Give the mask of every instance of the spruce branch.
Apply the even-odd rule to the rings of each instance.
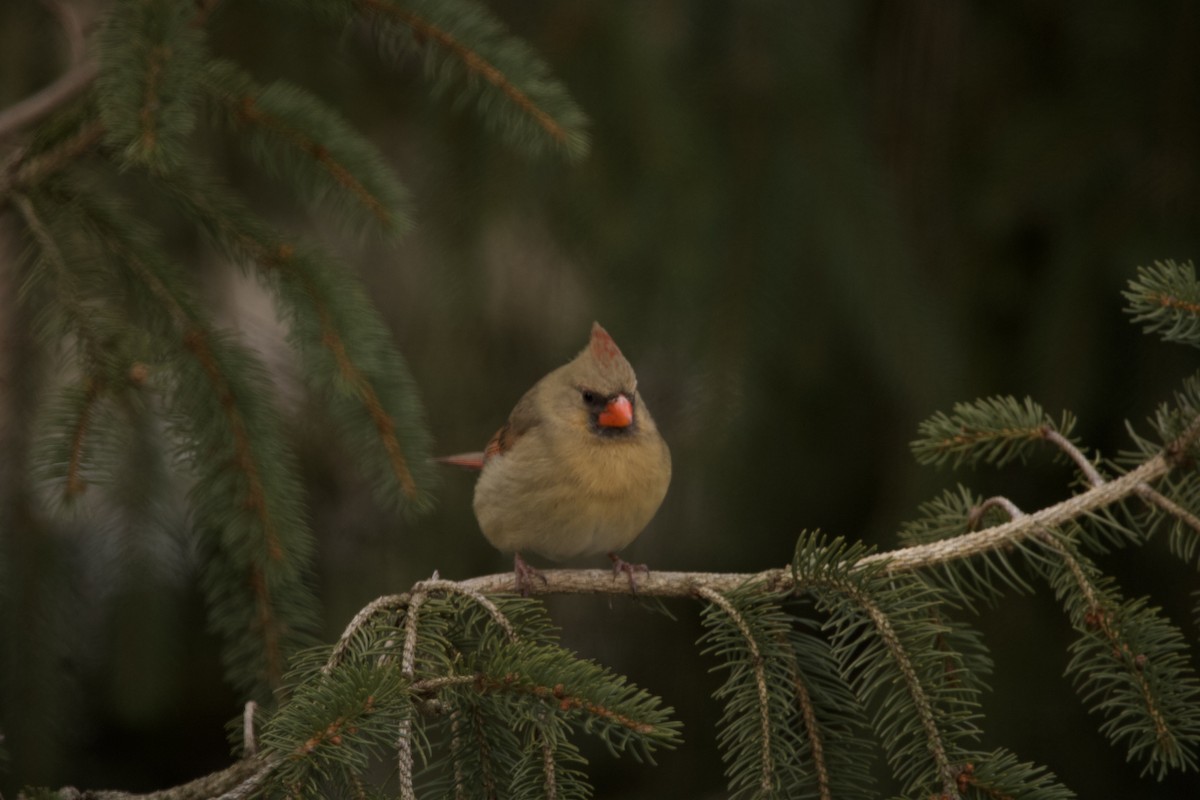
[[[928,791],[936,784],[944,796],[955,797],[957,757],[962,751],[958,740],[979,735],[973,719],[977,691],[962,655],[948,646],[952,630],[926,617],[940,600],[930,589],[913,578],[881,577],[879,565],[859,570],[852,565],[861,563],[864,547],[836,540],[828,542],[819,534],[804,533],[797,542],[793,567],[798,589],[815,596],[818,606],[831,614],[824,626],[831,631],[832,645],[860,699],[874,711],[872,726],[880,735],[894,772],[907,792]]]
[[[1043,768],[1027,762],[1019,762],[1014,755],[1001,748],[990,752],[975,754],[973,761],[966,761],[960,765],[956,777],[956,787],[960,796],[990,800],[1074,800],[1075,794],[1058,783],[1054,775]]]
[[[436,593],[458,594],[470,599],[485,609],[494,622],[503,629],[512,642],[519,639],[511,624],[493,601],[478,593],[436,577],[416,584],[409,593],[399,598],[389,598],[385,606],[391,610],[404,608],[403,644],[401,650],[400,673],[410,680],[415,680],[417,646],[421,630],[419,622],[422,608],[430,595]],[[400,722],[397,744],[397,755],[400,797],[406,800],[415,800],[413,738],[413,720],[404,717]],[[368,621],[378,608],[373,608],[370,615],[358,615],[334,648],[334,652],[322,670],[327,676],[336,665],[335,657],[345,649],[341,646]],[[453,678],[437,686],[453,685]],[[423,689],[431,685],[427,681]],[[543,741],[543,749],[549,746]]]
[[[919,463],[941,465],[950,462],[956,468],[965,464],[986,463],[1002,467],[1013,460],[1026,460],[1032,445],[1054,433],[1061,439],[1069,434],[1074,425],[1074,418],[1065,412],[1058,424],[1037,404],[1027,397],[1022,402],[1011,396],[978,399],[970,403],[955,403],[951,414],[939,412],[920,424],[918,430],[920,437],[910,445]]]
[[[416,12],[403,8],[388,0],[354,0],[361,10],[397,21],[411,29],[415,40],[419,43],[432,43],[449,55],[461,62],[466,70],[496,88],[518,108],[526,114],[556,142],[566,144],[567,131],[545,111],[537,106],[527,94],[511,82],[496,66],[451,33]]]
[[[889,572],[905,572],[936,564],[994,551],[1008,545],[1026,540],[1043,528],[1054,528],[1079,519],[1090,513],[1122,502],[1138,492],[1141,485],[1153,483],[1171,472],[1173,464],[1165,454],[1160,453],[1129,472],[1024,517],[954,538],[874,554],[865,558],[865,563],[886,563],[885,570]],[[1193,431],[1186,437],[1189,442],[1196,438]]]
[[[95,59],[87,58],[72,66],[50,85],[19,102],[0,110],[0,142],[17,134],[20,130],[38,122],[78,96],[92,85],[99,73],[99,64]]]
[[[106,362],[104,338],[93,311],[86,302],[84,291],[69,266],[55,237],[43,220],[32,199],[26,195],[18,193],[13,196],[12,200],[38,247],[45,267],[45,271],[34,271],[34,287],[38,282],[54,284],[54,300],[61,308],[66,318],[67,326],[78,339],[89,370],[93,378],[100,379],[99,367]]]
[[[952,538],[863,555],[854,565],[859,568],[878,565],[884,574],[901,574],[997,551],[1036,536],[1043,529],[1061,526],[1080,519],[1095,511],[1121,503],[1138,493],[1139,486],[1160,480],[1175,468],[1174,460],[1161,451],[1131,471],[1025,516]],[[638,577],[637,594],[651,597],[689,597],[701,586],[724,594],[753,583],[765,592],[786,592],[794,590],[798,585],[787,566],[750,573],[693,572],[654,571]],[[629,582],[615,579],[610,569],[542,569],[545,580],[530,585],[531,596],[567,594],[632,595]],[[459,582],[462,586],[486,595],[501,594],[512,591],[512,573],[506,572],[475,577]],[[1183,447],[1192,443],[1200,429],[1198,424],[1170,445]]]
[[[200,222],[213,244],[235,262],[252,265],[275,294],[281,315],[289,324],[291,341],[306,362],[305,378],[328,399],[335,419],[342,427],[348,447],[359,456],[381,499],[391,505],[411,504],[418,509],[429,507],[435,475],[429,456],[430,439],[415,383],[376,310],[359,283],[339,269],[332,258],[316,247],[296,242],[256,219],[223,185],[192,170],[179,170],[161,182],[174,200]]]
[[[1192,529],[1193,536],[1200,535],[1200,518],[1190,511],[1172,500],[1154,488],[1144,484],[1137,489],[1138,495],[1147,501],[1173,517],[1188,527]]]
[[[95,151],[102,142],[105,130],[103,123],[98,119],[88,119],[80,125],[68,136],[41,150],[31,151],[26,148],[18,149],[6,163],[3,171],[0,175],[0,203],[8,202],[14,191],[30,191],[47,179],[72,165],[82,157]]]
[[[859,568],[878,564],[884,574],[901,574],[998,551],[1036,536],[1044,529],[1059,527],[1080,519],[1095,511],[1124,502],[1138,493],[1140,485],[1156,483],[1177,468],[1179,460],[1171,455],[1193,445],[1200,432],[1200,415],[1178,437],[1134,469],[1037,511],[1012,520],[951,538],[863,555],[854,565]],[[786,566],[753,573],[674,572],[656,570],[638,578],[638,594],[659,597],[688,597],[702,586],[725,594],[747,584],[757,584],[765,592],[785,592],[793,590],[798,585]],[[530,595],[577,594],[626,595],[632,593],[627,581],[617,580],[608,569],[583,570],[543,569],[544,580],[530,586]],[[512,587],[512,573],[499,573],[464,580],[461,585],[486,595],[510,592]]]
[[[753,672],[753,684],[757,699],[757,711],[759,719],[758,738],[752,742],[760,750],[758,791],[763,796],[769,796],[776,787],[775,765],[772,755],[772,714],[764,660],[754,634],[745,618],[730,601],[721,594],[701,585],[696,590],[697,595],[720,609],[734,624],[741,635],[749,654],[749,664]]]
[[[1129,288],[1123,293],[1129,304],[1127,311],[1131,314],[1133,322],[1142,323],[1146,333],[1157,333],[1166,341],[1200,346],[1200,285],[1192,262],[1178,263],[1173,260],[1157,261],[1149,267],[1138,267],[1135,279],[1129,281]]]
[[[410,228],[413,214],[407,192],[377,148],[357,132],[332,108],[299,87],[278,81],[266,86],[259,85],[236,64],[222,59],[211,59],[205,66],[201,82],[205,95],[250,154],[271,174],[289,181],[308,202],[319,202],[325,198],[344,199],[349,203],[332,203],[335,209],[349,205],[351,211],[367,217],[383,230],[401,234]]]
[[[811,693],[799,675],[799,669],[794,669],[793,687],[802,715],[805,737],[809,743],[816,780],[818,797],[822,800],[833,800],[832,777],[825,750],[824,737],[816,715],[814,702]]]
[[[1126,742],[1129,758],[1141,756],[1144,760],[1143,774],[1154,771],[1160,779],[1169,768],[1196,769],[1197,763],[1195,750],[1200,740],[1200,713],[1194,707],[1200,687],[1185,655],[1188,648],[1180,632],[1142,600],[1124,601],[1091,563],[1077,553],[1067,537],[1047,531],[1044,540],[1067,569],[1061,574],[1050,571],[1051,582],[1067,610],[1073,626],[1082,634],[1071,647],[1074,656],[1067,668],[1085,700],[1108,718],[1100,728],[1115,744]]]
[[[725,595],[701,586],[695,595],[704,605],[700,617],[706,631],[697,642],[701,652],[719,660],[712,670],[725,672],[725,680],[713,695],[724,707],[717,734],[731,796],[757,798],[807,796],[812,792],[819,798],[867,797],[871,759],[860,735],[866,728],[856,699],[840,673],[833,653],[824,638],[802,631],[808,624],[785,596],[762,592],[750,585]]]
[[[1197,759],[1192,749],[1200,739],[1200,714],[1189,706],[1200,690],[1193,671],[1179,655],[1186,647],[1179,632],[1138,601],[1131,604],[1121,600],[1098,576],[1098,570],[1077,551],[1071,536],[1046,528],[1036,538],[1051,554],[1040,559],[1043,569],[1082,637],[1072,647],[1075,655],[1068,669],[1087,700],[1095,700],[1094,710],[1103,711],[1109,718],[1101,728],[1115,743],[1129,739],[1129,757],[1149,751],[1143,773],[1156,768],[1160,779],[1168,767],[1195,768]],[[1015,519],[1026,517],[1015,505],[1004,498],[992,498]],[[1140,728],[1135,719],[1140,712],[1145,726]],[[1145,647],[1131,640],[1127,632],[1138,637]],[[1169,696],[1161,691],[1170,685]]]
[[[353,618],[335,644],[328,659],[322,669],[323,673],[328,674],[340,664],[348,655],[353,644],[363,628],[378,615],[385,612],[398,612],[408,605],[410,594],[387,595],[377,598],[362,608]]]
[[[879,565],[884,574],[901,574],[997,551],[1036,536],[1043,530],[1056,528],[1079,520],[1096,511],[1119,504],[1138,494],[1142,485],[1153,485],[1181,466],[1179,454],[1194,446],[1200,433],[1199,413],[1185,425],[1177,436],[1140,464],[1127,472],[1042,509],[1011,520],[951,538],[862,555],[854,566],[858,568]],[[660,597],[689,597],[701,586],[724,594],[745,585],[756,584],[764,592],[785,592],[793,590],[797,584],[787,566],[750,573],[686,572],[653,571],[638,578],[637,591],[641,595]],[[541,571],[547,580],[530,585],[530,595],[579,594],[626,595],[633,593],[627,581],[618,580],[608,569],[580,570],[549,569]],[[486,595],[506,593],[512,589],[512,574],[506,572],[472,578],[459,582],[463,586]]]
[[[1091,486],[1100,486],[1105,480],[1093,463],[1088,459],[1077,445],[1057,430],[1049,426],[1043,426],[1041,433],[1043,439],[1055,445],[1074,463],[1084,475]]]
[[[977,601],[981,600],[989,606],[998,603],[1006,588],[1022,594],[1033,590],[1010,556],[1019,549],[1015,546],[1003,546],[972,558],[942,562],[922,571],[923,576],[941,586],[966,608],[975,610]],[[968,489],[960,485],[956,490],[945,490],[941,496],[921,504],[918,508],[918,518],[903,525],[898,538],[906,547],[951,539],[1013,519],[1003,508],[1006,498],[979,499]]]
[[[15,135],[21,130],[35,124],[75,98],[93,83],[99,72],[98,61],[87,52],[85,37],[92,20],[85,18],[75,5],[57,0],[42,0],[58,21],[69,47],[69,63],[67,69],[50,84],[26,98],[0,110],[0,143]]]
[[[1148,484],[1143,484],[1135,488],[1136,495],[1200,533],[1200,518],[1166,496]],[[1047,429],[1044,433],[1044,438],[1058,447],[1077,465],[1088,481],[1094,487],[1102,485],[1106,480],[1095,466],[1074,443],[1055,430]],[[1010,506],[1009,510],[1012,517],[1018,517],[1019,513],[1014,506]]]
[[[427,69],[433,79],[435,92],[458,86],[460,101],[473,99],[483,119],[511,143],[535,153],[547,142],[573,160],[587,153],[586,118],[542,62],[480,4],[458,0],[427,2],[423,0],[338,0],[347,4],[354,14],[369,21],[385,49],[393,59],[412,48],[424,55]]]
[[[227,635],[232,649],[225,654],[231,668],[243,658],[239,683],[278,686],[287,652],[310,622],[312,597],[301,576],[309,542],[295,503],[297,489],[288,450],[279,430],[276,411],[268,405],[265,378],[253,357],[226,336],[212,328],[165,257],[150,244],[151,235],[113,206],[100,203],[83,191],[63,189],[60,211],[88,238],[123,288],[138,299],[132,306],[145,330],[157,333],[155,358],[167,365],[163,387],[182,436],[184,451],[197,469],[199,479],[193,490],[198,527],[213,549],[207,577],[213,624]],[[248,589],[253,601],[244,607],[239,599]]]
[[[615,752],[631,751],[636,757],[648,757],[653,748],[672,745],[677,736],[657,701],[609,672],[560,648],[548,639],[543,610],[528,600],[482,594],[462,584],[435,578],[415,584],[409,593],[381,598],[358,613],[313,673],[336,685],[342,670],[359,663],[393,670],[410,685],[411,704],[417,713],[400,717],[393,743],[401,797],[417,797],[417,747],[437,744],[430,725],[448,731],[453,780],[461,788],[476,779],[494,785],[535,787],[539,796],[584,797],[584,775],[574,766],[579,758],[566,730],[578,727],[596,735]],[[300,663],[296,674],[307,675],[310,668]],[[314,719],[309,727],[324,730]],[[323,726],[339,723],[332,717]]]
[[[118,0],[104,21],[98,39],[102,67],[96,86],[99,97],[98,104],[107,142],[122,158],[157,172],[167,172],[188,159],[187,139],[195,124],[195,100],[205,51],[202,30],[193,24],[195,12],[186,4],[170,0]]]

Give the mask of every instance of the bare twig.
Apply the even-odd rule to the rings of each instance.
[[[30,96],[0,111],[0,141],[39,121],[86,89],[96,78],[99,72],[99,64],[95,59],[89,58],[71,68],[52,83]]]
[[[243,752],[248,756],[254,756],[258,753],[257,738],[255,726],[255,716],[257,712],[258,706],[255,701],[251,700],[246,702],[243,712]]]
[[[99,67],[97,60],[87,52],[86,33],[91,24],[91,13],[73,4],[65,3],[60,0],[43,0],[43,4],[57,20],[68,46],[68,69],[54,81],[28,97],[0,111],[0,142],[42,119],[72,99],[89,86],[97,78]]]
[[[517,641],[517,634],[511,623],[494,602],[478,591],[457,582],[443,580],[435,576],[431,579],[418,582],[407,597],[405,620],[405,633],[401,659],[401,673],[411,680],[415,675],[420,611],[429,596],[435,593],[459,594],[469,598],[484,608],[496,624],[504,630],[511,641]],[[412,720],[406,719],[401,722],[397,745],[400,786],[400,796],[405,800],[416,800],[413,784]],[[553,786],[553,774],[548,773],[548,786]],[[396,596],[391,596],[389,601],[394,602]],[[548,742],[543,742],[543,747],[548,747]],[[360,612],[356,620],[363,616]]]
[[[1176,503],[1148,484],[1143,484],[1135,488],[1135,493],[1146,502],[1175,517],[1198,533],[1200,533],[1200,518]],[[1073,443],[1056,431],[1047,427],[1043,432],[1044,438],[1056,445],[1074,461],[1094,488],[1106,482],[1096,468]]]
[[[1165,455],[1158,454],[1132,471],[1073,496],[1061,502],[1003,524],[953,538],[876,554],[863,559],[862,564],[886,562],[885,570],[891,572],[908,571],[984,553],[1035,535],[1044,528],[1055,528],[1098,509],[1118,503],[1137,493],[1140,486],[1160,479],[1171,470],[1172,465]]]
[[[410,596],[406,594],[380,596],[358,612],[349,624],[335,645],[329,659],[323,669],[324,674],[329,674],[344,657],[355,634],[375,615],[384,611],[395,611],[407,605]]]
[[[1193,514],[1164,495],[1149,485],[1138,486],[1136,492],[1143,499],[1175,517],[1190,527],[1196,532],[1200,534],[1200,518]]]
[[[1048,426],[1043,426],[1042,431],[1043,438],[1059,447],[1078,467],[1093,487],[1102,485],[1106,481],[1094,465],[1077,446],[1059,432]]]
[[[795,653],[790,654],[791,661],[792,683],[801,710],[804,727],[809,742],[811,759],[816,776],[819,800],[832,800],[833,796],[831,784],[831,778],[825,752],[822,729],[817,717],[811,694],[797,664]]]
[[[104,128],[100,120],[92,120],[82,126],[71,135],[47,150],[27,158],[25,148],[19,148],[9,157],[4,159],[3,168],[0,172],[0,205],[14,189],[19,190],[29,187],[48,176],[63,169],[77,159],[90,152],[99,144],[104,134]]]

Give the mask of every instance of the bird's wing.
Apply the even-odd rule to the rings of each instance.
[[[491,438],[482,452],[470,452],[435,458],[439,462],[479,471],[490,458],[507,453],[528,430],[538,424],[538,418],[534,405],[532,389],[520,399],[506,422]]]
[[[518,401],[505,424],[495,433],[485,448],[483,456],[484,463],[493,457],[505,454],[510,451],[524,434],[539,423],[539,417],[535,405],[536,385]]]

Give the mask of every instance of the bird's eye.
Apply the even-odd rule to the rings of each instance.
[[[594,392],[590,390],[582,390],[581,395],[584,403],[589,406],[593,406],[600,403],[600,397]]]

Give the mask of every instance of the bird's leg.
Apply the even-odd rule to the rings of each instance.
[[[645,564],[635,564],[627,562],[622,559],[614,552],[610,552],[608,555],[613,564],[613,569],[614,577],[623,572],[628,576],[631,590],[634,594],[637,594],[638,588],[636,578],[638,572],[649,574],[649,567]]]
[[[539,579],[545,584],[548,580],[541,571],[527,564],[518,551],[514,556],[514,579],[516,588],[524,598],[529,596],[533,578]]]

